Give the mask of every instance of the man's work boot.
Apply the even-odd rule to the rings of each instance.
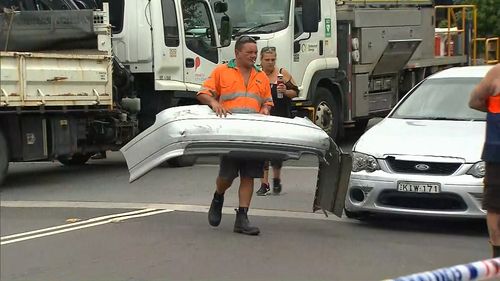
[[[282,187],[281,182],[279,178],[273,178],[273,192],[274,194],[278,194],[281,193],[282,189]]]
[[[106,151],[103,151],[99,152],[95,154],[92,157],[91,155],[91,159],[95,160],[102,159],[106,159],[107,157],[106,155]]]
[[[269,184],[262,183],[260,188],[259,189],[256,193],[258,196],[265,196],[270,190]]]
[[[219,225],[221,221],[222,214],[222,210],[224,199],[224,195],[219,194],[215,191],[213,199],[211,203],[208,215],[209,224],[214,227]]]
[[[240,209],[235,209],[236,213],[236,218],[234,226],[234,232],[239,233],[250,235],[257,235],[260,233],[260,229],[257,227],[250,225],[247,214],[248,208],[240,207],[238,208]]]

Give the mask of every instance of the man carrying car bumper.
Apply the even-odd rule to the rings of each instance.
[[[242,36],[235,43],[235,58],[228,63],[215,68],[208,79],[204,82],[201,89],[196,96],[201,103],[209,105],[218,116],[225,117],[232,113],[259,113],[269,115],[273,103],[267,75],[255,66],[257,55],[257,48],[256,41],[248,36]],[[216,181],[216,190],[209,210],[208,219],[210,225],[216,226],[220,224],[225,191],[230,187],[233,181],[239,174],[240,178],[239,197],[239,205],[234,226],[234,232],[257,236],[261,232],[257,227],[250,225],[247,215],[253,192],[254,178],[262,178],[263,172],[264,160],[235,158],[227,156],[221,157],[219,174]]]
[[[485,162],[484,193],[483,209],[487,210],[487,223],[490,241],[493,249],[493,257],[500,257],[500,64],[497,65],[490,69],[484,78],[476,87],[471,95],[469,103],[470,107],[478,110],[487,112],[486,131],[486,137],[482,157]]]

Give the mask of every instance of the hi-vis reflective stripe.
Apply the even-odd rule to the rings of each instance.
[[[236,92],[238,93],[227,94],[221,95],[220,100],[223,101],[228,101],[233,100],[237,98],[242,97],[251,98],[257,100],[258,103],[261,104],[263,103],[263,99],[258,94],[252,93]]]
[[[500,93],[499,93],[495,96],[490,96],[488,100],[488,112],[493,113],[500,113]]]
[[[235,107],[237,108],[232,108],[229,110],[233,113],[258,113],[258,111],[253,108],[239,108]]]

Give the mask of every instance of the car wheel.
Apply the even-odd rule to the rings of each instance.
[[[166,161],[169,166],[172,167],[183,167],[192,166],[196,163],[197,157],[195,156],[180,156],[168,160]]]
[[[66,166],[78,166],[83,165],[89,160],[92,155],[90,154],[82,154],[78,153],[70,156],[67,155],[63,156],[59,156],[57,159],[60,163]]]
[[[7,174],[8,169],[9,165],[9,158],[7,142],[4,135],[2,131],[0,129],[0,185],[2,184]]]
[[[315,118],[314,123],[325,131],[331,138],[335,140],[339,136],[341,115],[340,114],[340,107],[338,103],[334,98],[329,90],[325,88],[319,87],[316,91],[316,95],[314,103],[315,109]]]

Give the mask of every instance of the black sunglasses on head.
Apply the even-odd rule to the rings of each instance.
[[[240,44],[251,43],[256,43],[256,41],[253,37],[249,36],[243,36],[239,37],[236,41],[237,44],[239,42]]]

